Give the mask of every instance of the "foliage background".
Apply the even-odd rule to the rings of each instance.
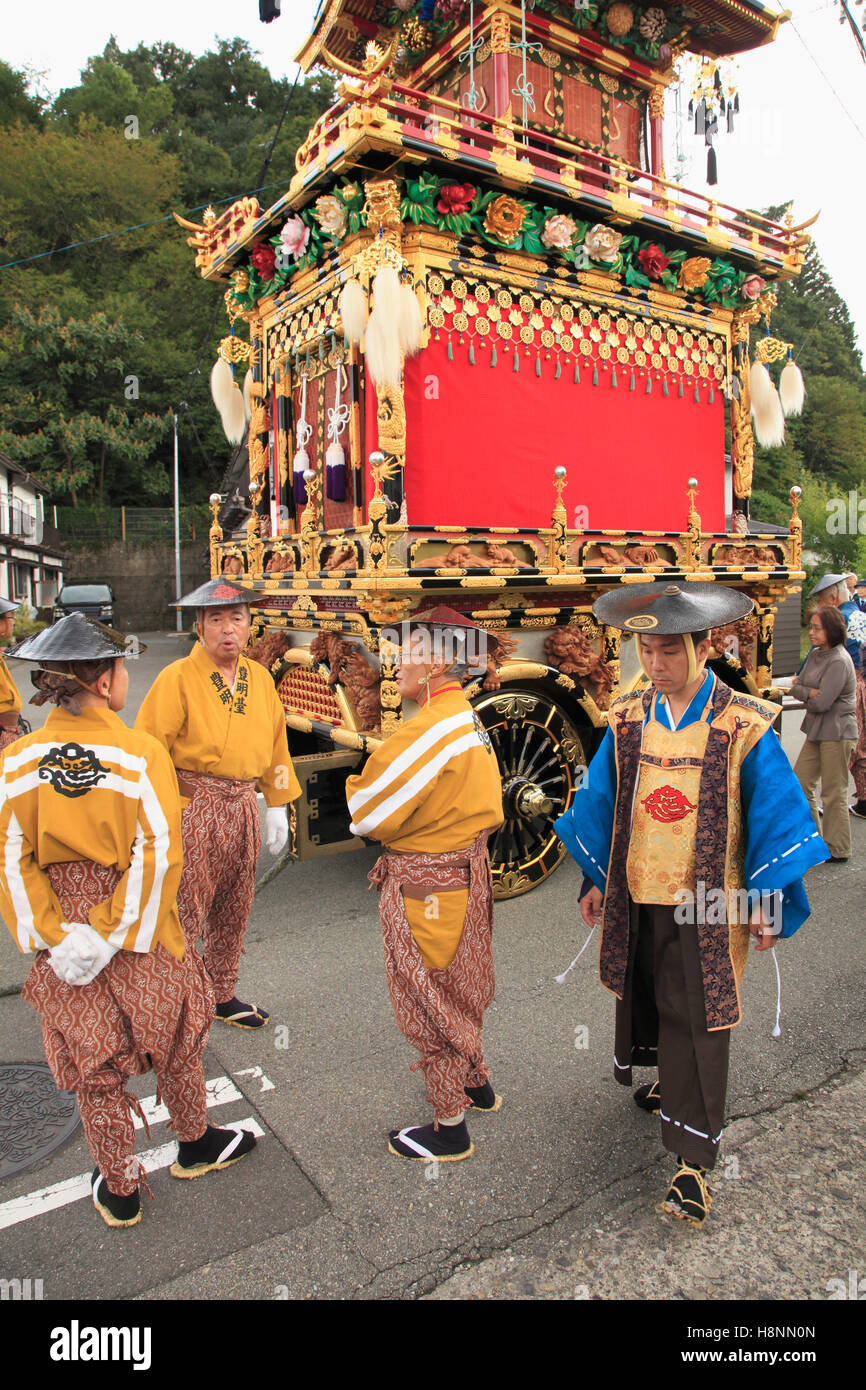
[[[0,264],[0,448],[46,483],[52,502],[77,506],[158,505],[171,501],[172,456],[171,407],[187,401],[179,420],[182,493],[185,503],[203,502],[222,477],[229,451],[210,399],[208,376],[226,327],[221,289],[202,282],[172,210],[199,222],[204,205],[219,207],[263,184],[276,186],[260,193],[266,207],[292,179],[295,150],[334,95],[329,78],[319,76],[299,84],[274,79],[243,40],[219,41],[214,49],[196,57],[168,42],[123,52],[112,38],[101,55],[90,59],[77,87],[64,89],[51,104],[28,92],[28,77],[0,61]],[[60,248],[99,237],[106,239],[51,255]],[[118,228],[138,228],[112,237]]]

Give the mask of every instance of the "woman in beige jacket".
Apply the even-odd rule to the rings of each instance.
[[[813,645],[790,692],[805,704],[806,711],[801,728],[807,737],[794,768],[818,827],[831,853],[831,862],[845,862],[850,857],[851,845],[847,801],[849,756],[858,736],[855,706],[856,676],[853,663],[845,647],[845,620],[836,608],[823,605],[814,611],[809,621],[809,634]],[[820,780],[823,808],[823,828],[818,818],[816,792]]]

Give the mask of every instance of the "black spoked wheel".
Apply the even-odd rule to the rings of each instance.
[[[489,735],[500,766],[505,816],[504,825],[490,837],[489,847],[496,898],[511,898],[530,891],[556,868],[567,852],[552,829],[553,821],[569,807],[591,756],[587,740],[557,703],[544,691],[506,688],[472,701]]]

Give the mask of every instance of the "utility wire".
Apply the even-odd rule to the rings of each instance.
[[[31,256],[5,263],[0,263],[0,270],[46,258],[77,248],[90,245],[134,231],[172,221],[174,214],[169,215],[139,224],[135,224],[104,234]],[[190,209],[190,213],[200,211],[210,206],[219,206],[225,203],[229,204],[242,197],[279,187],[285,187],[285,181],[262,186]]]
[[[866,135],[850,112],[828,76],[817,60],[792,20],[790,26],[812,62],[836,99],[838,104],[853,126],[862,140],[866,141]]]

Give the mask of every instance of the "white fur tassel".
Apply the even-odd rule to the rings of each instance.
[[[243,385],[243,396],[246,422],[250,421],[252,411],[251,406],[252,371],[250,368],[245,375]]]
[[[751,403],[751,409],[753,414],[759,411],[774,389],[771,377],[763,363],[756,361],[751,364],[749,379]]]
[[[783,409],[777,390],[770,380],[769,394],[756,408],[753,398],[752,405],[752,413],[755,437],[759,445],[764,448],[778,448],[785,440],[785,425]]]
[[[781,374],[779,390],[783,412],[786,417],[799,416],[802,412],[805,399],[805,389],[801,371],[792,358],[786,364]]]
[[[365,350],[367,370],[375,387],[386,386],[398,386],[401,378],[402,360],[399,341],[394,321],[387,322],[383,317],[377,304],[369,318],[366,331]]]
[[[232,372],[228,364],[222,357],[218,357],[212,369],[210,377],[210,386],[213,401],[221,416],[229,404],[234,383]]]
[[[359,344],[365,332],[369,314],[367,297],[359,281],[353,278],[348,280],[344,286],[340,296],[339,309],[344,335],[350,344]]]
[[[424,328],[424,319],[417,296],[410,284],[403,283],[400,288],[399,295],[398,329],[400,345],[407,358],[419,351],[422,344]]]
[[[221,417],[225,434],[229,443],[236,446],[243,441],[247,423],[243,394],[237,386],[233,384],[231,395],[226,408]]]
[[[373,285],[374,306],[388,326],[396,329],[399,319],[401,298],[399,277],[393,266],[385,265],[377,272]]]

